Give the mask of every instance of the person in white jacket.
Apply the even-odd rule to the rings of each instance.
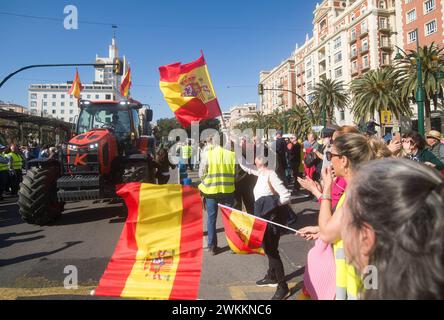
[[[257,182],[254,188],[255,208],[255,216],[264,216],[269,219],[279,221],[280,207],[290,203],[291,193],[284,185],[283,181],[279,178],[275,172],[267,168],[267,163],[266,158],[258,155],[255,159],[255,166],[249,166],[242,163],[243,158],[238,158],[238,163],[246,173],[258,176]],[[278,288],[271,300],[282,300],[289,296],[290,291],[285,280],[285,274],[283,264],[278,251],[280,236],[280,230],[268,223],[263,240],[263,247],[269,262],[269,267],[267,273],[263,279],[256,282],[257,286],[269,286]]]

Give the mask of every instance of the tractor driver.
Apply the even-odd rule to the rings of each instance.
[[[114,112],[112,116],[112,122],[111,122],[115,130],[116,135],[120,138],[124,138],[128,132],[127,128],[125,127],[119,119],[119,116],[117,112]]]

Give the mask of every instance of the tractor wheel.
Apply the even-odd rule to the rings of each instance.
[[[23,221],[31,224],[44,225],[52,222],[59,218],[63,210],[64,204],[59,202],[58,203],[56,183],[59,176],[59,168],[53,165],[52,167],[42,168],[35,167],[31,168],[23,178],[23,180],[20,186],[18,203],[19,207],[19,212]]]
[[[150,171],[149,167],[146,163],[142,162],[140,163],[132,163],[127,165],[124,169],[124,171],[122,177],[122,182],[125,183],[136,182],[153,183],[154,180]]]

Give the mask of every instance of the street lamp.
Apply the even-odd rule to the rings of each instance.
[[[422,62],[421,58],[419,54],[419,33],[418,29],[415,29],[416,37],[416,48],[417,56],[416,60],[417,74],[417,86],[416,95],[415,99],[417,104],[418,110],[418,132],[423,136],[425,136],[424,121],[424,97],[425,95],[424,90],[424,86],[422,76]],[[395,55],[395,60],[400,60],[403,58],[399,51],[402,51],[407,57],[407,54],[401,49],[398,46],[398,52],[396,56]]]

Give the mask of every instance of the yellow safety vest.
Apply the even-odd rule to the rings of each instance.
[[[362,282],[356,271],[354,267],[346,262],[345,252],[344,250],[343,241],[339,239],[333,246],[335,259],[336,271],[336,300],[355,300],[359,299],[359,291],[362,286]],[[338,202],[336,209],[340,208],[343,204],[345,200],[345,192]]]
[[[7,155],[7,156],[11,158],[12,158],[12,169],[14,170],[18,170],[22,169],[23,161],[22,157],[19,155],[13,152],[12,152]]]
[[[234,192],[235,188],[235,153],[227,150],[219,146],[215,146],[217,147],[209,149],[207,154],[208,166],[208,171],[201,182],[198,187],[201,192],[208,195],[221,194],[229,194]]]
[[[187,159],[191,158],[192,154],[192,147],[187,145],[183,146],[182,147],[182,157],[183,159]]]

